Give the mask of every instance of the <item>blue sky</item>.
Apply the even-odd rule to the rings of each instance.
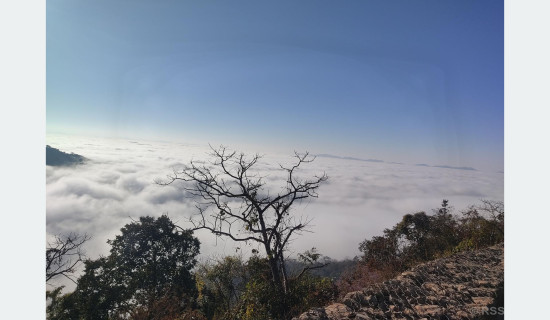
[[[489,171],[503,171],[504,147],[504,30],[503,1],[462,1],[285,1],[281,2],[247,1],[237,2],[159,1],[51,1],[47,3],[46,116],[48,132],[56,132],[151,139],[177,139],[229,144],[250,144],[401,162],[474,167]]]

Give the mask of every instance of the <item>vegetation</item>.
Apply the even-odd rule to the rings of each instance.
[[[76,269],[82,262],[85,257],[82,247],[84,243],[88,241],[90,237],[86,235],[80,235],[72,233],[66,236],[58,235],[54,236],[54,240],[48,243],[46,250],[46,283],[57,277],[62,276],[74,282],[75,282],[74,275]]]
[[[281,305],[285,305],[285,310],[280,312],[276,319],[288,319],[312,307],[322,306],[333,300],[336,295],[336,289],[331,279],[314,275],[310,273],[308,268],[303,268],[304,272],[301,277],[294,276],[289,278],[289,292],[287,296],[274,295],[270,282],[270,269],[267,259],[254,255],[245,261],[240,257],[226,257],[214,263],[201,265],[196,272],[197,282],[199,290],[199,297],[198,302],[208,319],[274,319],[272,312]]]
[[[473,250],[493,245],[504,241],[504,206],[502,202],[482,200],[480,205],[470,207],[458,215],[453,214],[453,208],[449,206],[448,200],[443,200],[440,208],[434,210],[434,215],[427,215],[424,211],[405,215],[400,222],[390,229],[385,229],[382,236],[376,236],[361,243],[359,248],[363,255],[360,263],[350,270],[339,280],[338,285],[340,292],[347,292],[359,289],[371,283],[383,281],[417,264],[446,256],[453,253],[466,250]]]
[[[174,319],[174,313],[180,314],[193,308],[197,292],[194,278],[190,271],[196,264],[195,258],[199,251],[199,242],[189,230],[179,231],[166,215],[156,219],[149,217],[142,217],[139,221],[128,224],[121,229],[122,234],[107,242],[111,245],[110,256],[85,261],[85,269],[83,275],[78,279],[75,291],[62,296],[59,289],[48,293],[51,302],[47,309],[49,319],[161,319],[165,318]],[[167,310],[164,305],[171,305]]]
[[[316,276],[330,278],[328,279],[334,280],[339,279],[344,272],[346,270],[354,266],[358,262],[354,259],[337,260],[326,256],[320,256],[316,262],[309,264],[318,268],[308,270],[311,274]],[[288,259],[285,261],[289,274],[294,275],[299,273],[309,265],[302,259]]]
[[[144,217],[123,227],[119,236],[107,242],[112,246],[109,256],[84,261],[85,270],[77,281],[77,287],[73,293],[63,294],[61,287],[47,292],[47,319],[199,319],[234,320],[289,319],[313,307],[323,306],[351,291],[358,290],[370,284],[383,281],[416,264],[460,251],[477,249],[502,242],[504,238],[504,203],[482,200],[480,205],[470,207],[457,215],[447,200],[443,200],[441,207],[434,210],[432,215],[421,212],[406,215],[393,228],[384,230],[383,234],[362,242],[359,247],[363,255],[355,260],[337,261],[322,256],[314,248],[299,255],[297,259],[286,259],[284,268],[287,272],[286,294],[275,294],[269,257],[255,250],[249,258],[230,256],[196,265],[195,258],[199,252],[199,243],[190,230],[184,230],[173,224],[166,215],[158,218]],[[73,235],[70,239],[80,248],[88,237]],[[68,243],[59,238],[59,244]]]
[[[282,319],[288,312],[289,300],[292,296],[297,279],[290,279],[285,265],[285,252],[293,237],[306,229],[308,222],[293,215],[291,211],[294,205],[310,197],[317,197],[316,189],[328,178],[325,174],[308,179],[301,179],[298,172],[301,166],[314,160],[307,154],[295,154],[296,162],[288,167],[280,166],[281,171],[286,177],[279,186],[276,181],[267,186],[265,178],[257,173],[256,166],[261,158],[258,154],[248,159],[243,153],[230,152],[223,147],[212,149],[210,162],[198,164],[193,162],[182,170],[173,172],[166,182],[161,181],[157,183],[165,185],[181,181],[188,195],[197,198],[198,216],[190,221],[194,226],[193,230],[204,229],[211,231],[215,235],[229,238],[237,242],[257,243],[265,255],[265,261],[269,269],[269,279],[261,285],[269,286],[261,290],[269,290],[269,297],[276,296],[269,304],[269,313],[272,317]],[[296,276],[302,278],[304,272]],[[278,186],[281,191],[276,192]]]
[[[166,215],[158,218],[144,217],[123,227],[119,236],[107,242],[111,245],[110,256],[84,261],[84,272],[77,281],[75,292],[62,294],[62,286],[46,293],[48,298],[47,319],[251,319],[288,319],[311,307],[324,305],[334,299],[336,292],[333,280],[309,273],[325,264],[314,264],[320,256],[314,249],[301,255],[301,270],[298,275],[292,273],[288,279],[288,292],[286,296],[273,294],[270,269],[268,259],[256,253],[246,261],[238,257],[226,257],[216,262],[199,264],[191,273],[196,263],[195,258],[199,251],[199,243],[190,230],[182,230],[175,226]],[[279,313],[273,316],[274,309]]]

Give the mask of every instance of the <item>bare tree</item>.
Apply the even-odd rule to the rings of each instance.
[[[504,202],[502,201],[495,201],[491,200],[481,199],[482,204],[476,207],[478,210],[483,212],[489,214],[490,218],[495,221],[503,221],[504,219]]]
[[[283,181],[279,192],[273,191],[272,185],[266,185],[266,176],[262,176],[254,169],[261,157],[257,154],[249,159],[242,153],[230,152],[224,146],[217,149],[211,148],[212,161],[205,163],[194,162],[169,176],[167,181],[157,181],[158,184],[167,185],[182,180],[185,192],[196,199],[197,215],[190,219],[195,229],[207,229],[217,236],[227,237],[239,242],[256,242],[265,251],[271,272],[273,285],[284,293],[288,291],[288,278],[285,266],[284,252],[294,236],[305,230],[309,222],[301,217],[294,217],[290,212],[293,205],[311,197],[317,197],[317,190],[322,182],[327,180],[326,174],[307,179],[299,179],[297,171],[301,166],[315,160],[307,153],[303,154],[295,153],[295,163],[288,167],[280,165],[280,169],[287,177]]]
[[[491,222],[499,235],[503,237],[504,235],[504,201],[495,201],[491,200],[481,199],[482,204],[475,208],[482,213],[488,215]]]
[[[53,241],[48,243],[48,246],[46,250],[46,282],[58,276],[63,276],[76,283],[75,279],[73,279],[73,274],[75,273],[77,265],[82,262],[85,257],[82,247],[83,244],[91,238],[87,234],[79,235],[75,233],[71,233],[66,236],[56,235]]]

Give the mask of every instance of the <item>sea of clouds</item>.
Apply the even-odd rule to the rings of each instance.
[[[85,164],[73,167],[46,167],[46,215],[48,237],[73,232],[93,236],[84,248],[90,259],[109,254],[108,239],[114,239],[124,225],[145,215],[156,216],[167,214],[178,226],[187,227],[186,220],[195,213],[194,200],[187,197],[178,185],[160,186],[155,182],[192,161],[208,160],[209,145],[80,137],[60,135],[47,135],[47,144],[64,152],[80,154],[90,160]],[[503,200],[504,190],[503,173],[453,169],[381,162],[370,162],[317,156],[314,162],[305,165],[300,172],[305,177],[326,173],[329,178],[318,190],[318,198],[311,199],[294,208],[293,214],[311,219],[310,231],[298,236],[292,244],[290,253],[297,253],[315,247],[324,255],[339,259],[359,255],[358,245],[363,240],[382,233],[383,229],[395,225],[404,214],[425,211],[429,213],[441,204],[442,199],[448,199],[457,212],[478,203],[480,199]],[[206,231],[196,231],[201,243],[201,257],[240,253],[246,254],[251,249],[230,240],[217,239]],[[292,154],[264,153],[257,167],[267,183],[277,185],[286,175],[279,168],[279,164],[290,164],[294,160]]]

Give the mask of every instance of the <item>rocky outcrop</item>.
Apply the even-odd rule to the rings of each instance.
[[[470,252],[465,252],[419,265],[389,281],[369,286],[363,290],[348,293],[342,301],[323,308],[312,309],[293,320],[379,319],[476,319],[503,318],[504,256],[504,249],[502,244],[492,247]]]

